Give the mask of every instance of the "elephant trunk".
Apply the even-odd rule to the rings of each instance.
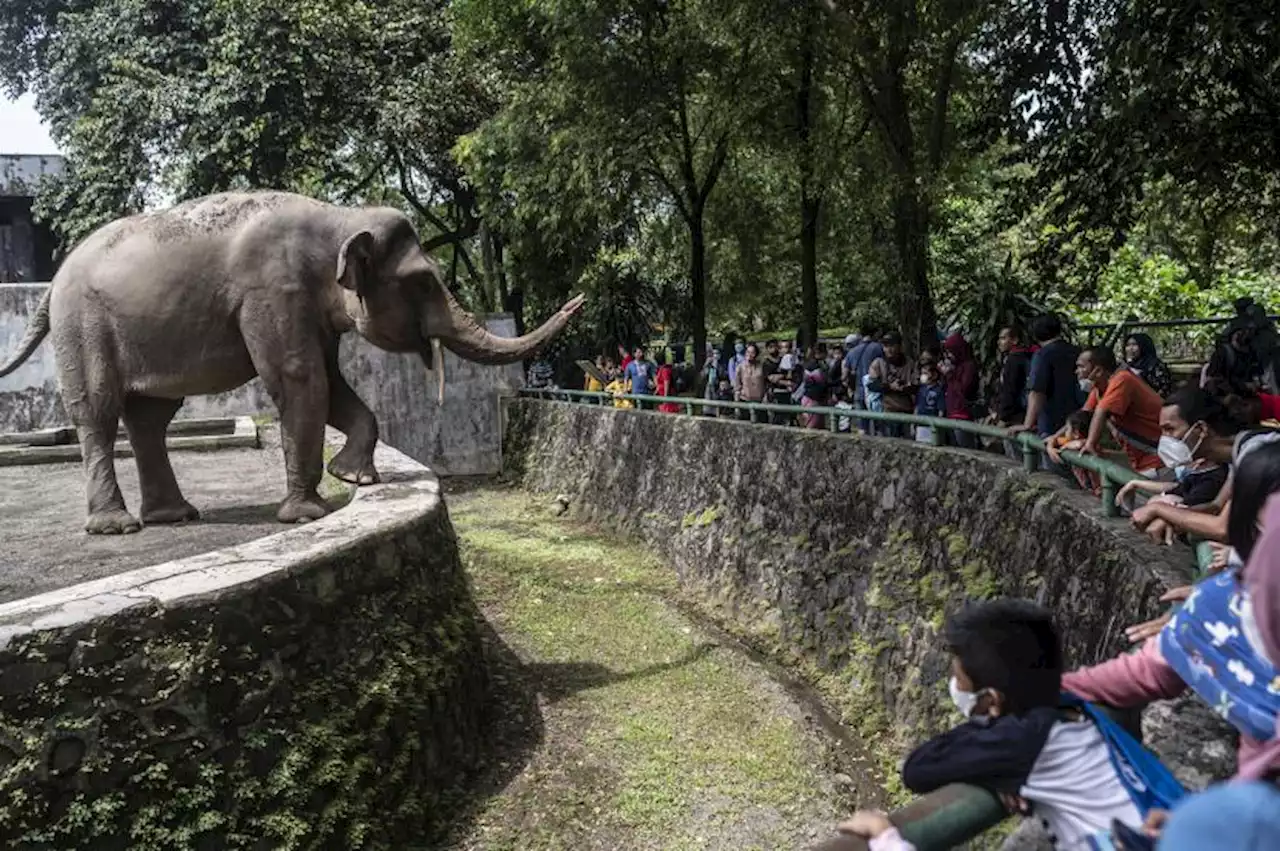
[[[481,326],[476,319],[459,305],[448,290],[441,287],[446,299],[443,320],[434,315],[436,311],[428,311],[427,336],[439,338],[444,346],[467,360],[484,364],[503,365],[527,359],[547,343],[564,328],[573,314],[582,304],[584,297],[580,295],[566,303],[559,312],[533,332],[517,338],[507,338],[496,336]],[[430,327],[436,322],[442,322],[438,330]]]

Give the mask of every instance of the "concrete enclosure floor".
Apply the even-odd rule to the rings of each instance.
[[[249,541],[287,529],[275,519],[278,502],[285,496],[286,482],[278,432],[265,427],[260,429],[262,448],[198,452],[174,451],[169,455],[184,496],[201,511],[202,519],[192,524],[147,527],[137,534],[118,536],[89,536],[82,530],[85,518],[84,473],[80,463],[0,468],[0,603]],[[137,471],[133,459],[117,458],[115,467],[128,508],[136,515],[140,507]]]

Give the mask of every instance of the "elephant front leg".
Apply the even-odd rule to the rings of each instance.
[[[349,385],[339,371],[335,354],[327,366],[329,389],[329,403],[328,424],[343,432],[347,438],[345,445],[329,462],[328,471],[340,480],[360,485],[374,484],[380,480],[372,459],[378,438],[378,426],[375,416]]]
[[[328,408],[328,390],[324,356],[318,341],[308,340],[282,345],[278,337],[278,324],[266,322],[266,328],[247,327],[245,335],[251,358],[279,412],[281,436],[286,465],[287,495],[277,511],[278,521],[286,523],[301,523],[321,518],[330,512],[329,505],[317,494],[323,471],[323,441]],[[255,322],[263,322],[272,316],[266,310],[253,313]]]
[[[317,492],[323,473],[323,455],[324,433],[327,408],[327,391],[324,371],[318,370],[306,377],[286,377],[282,397],[279,403],[282,441],[285,456],[288,492],[277,513],[278,521],[285,523],[302,523],[321,518],[331,512],[329,507]]]

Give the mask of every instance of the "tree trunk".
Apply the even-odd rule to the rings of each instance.
[[[797,124],[799,140],[801,205],[801,291],[802,297],[801,346],[813,345],[817,341],[819,318],[817,278],[817,251],[818,221],[821,199],[814,185],[813,105],[816,30],[819,10],[816,3],[809,2],[807,8],[804,30],[800,46],[800,78],[797,90]]]
[[[486,224],[482,220],[478,227],[478,237],[480,245],[483,275],[480,283],[484,293],[485,310],[490,311],[500,308],[502,303],[498,287],[496,266],[490,233]]]
[[[493,253],[497,274],[497,280],[499,299],[499,304],[503,305],[504,311],[509,298],[509,289],[505,266],[503,241],[500,233],[490,231],[490,237],[492,241]]]
[[[808,346],[816,343],[818,336],[819,314],[819,305],[817,275],[817,255],[818,221],[822,199],[809,196],[808,192],[803,192],[801,202],[802,227],[800,236],[801,242],[801,261],[802,329],[803,345]]]
[[[898,302],[901,332],[907,345],[918,352],[937,344],[937,318],[928,280],[929,242],[929,226],[927,205],[920,195],[913,176],[909,171],[897,180],[894,210],[894,232],[897,257],[902,280],[892,285],[901,292]]]
[[[691,282],[691,318],[693,341],[692,359],[696,369],[700,372],[704,363],[707,337],[706,320],[706,254],[703,204],[695,204],[689,222],[691,241],[690,272]]]

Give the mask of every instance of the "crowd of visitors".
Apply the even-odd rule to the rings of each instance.
[[[961,781],[995,792],[1011,811],[1038,816],[1059,849],[1280,849],[1280,386],[1280,337],[1260,306],[1243,299],[1208,363],[1183,378],[1160,359],[1150,336],[1134,333],[1121,342],[1120,354],[1105,345],[1080,349],[1066,339],[1062,322],[1051,314],[999,333],[997,366],[987,386],[967,339],[955,332],[913,358],[899,334],[867,328],[836,346],[815,345],[800,351],[786,341],[732,339],[710,354],[701,382],[689,371],[682,352],[649,360],[643,347],[598,360],[586,388],[614,393],[619,407],[635,404],[627,395],[691,396],[701,384],[704,399],[725,402],[770,402],[802,409],[767,413],[771,423],[824,429],[824,417],[803,408],[842,408],[835,430],[932,442],[931,428],[859,417],[859,411],[882,411],[984,423],[999,428],[981,437],[944,428],[943,437],[963,448],[1017,452],[1012,436],[1029,431],[1045,439],[1044,467],[1097,492],[1097,475],[1063,465],[1063,450],[1110,457],[1139,475],[1115,496],[1135,528],[1164,543],[1207,541],[1216,553],[1206,578],[1164,595],[1177,609],[1126,631],[1137,650],[1092,667],[1065,671],[1057,628],[1048,610],[1026,601],[998,600],[972,605],[952,615],[943,632],[952,660],[950,694],[963,723],[917,747],[903,763],[903,784],[919,794]],[[1126,709],[1191,689],[1238,731],[1238,770],[1230,781],[1195,794],[1182,788],[1166,767],[1096,706]],[[858,812],[839,829],[869,839],[872,849],[911,850],[885,814]],[[706,415],[752,417],[754,410],[706,406]],[[659,403],[659,410],[680,411],[679,403]]]

